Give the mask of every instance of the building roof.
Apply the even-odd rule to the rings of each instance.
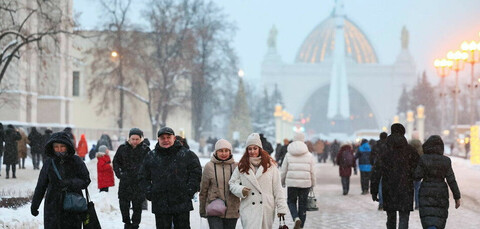
[[[315,28],[307,37],[304,41],[299,50],[296,58],[296,62],[313,63],[319,63],[324,61],[328,57],[333,55],[335,39],[335,19],[332,13],[332,15],[317,26]],[[378,59],[374,49],[367,37],[357,25],[356,25],[345,16],[344,28],[345,42],[345,52],[346,56],[351,58],[358,63],[378,63]]]

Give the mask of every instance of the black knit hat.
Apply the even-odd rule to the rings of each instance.
[[[175,132],[173,131],[174,130],[168,127],[164,127],[160,129],[157,134],[157,137],[159,137],[163,134],[175,135]]]
[[[143,131],[138,128],[134,128],[130,129],[129,133],[129,137],[133,135],[137,135],[141,137],[143,137]]]

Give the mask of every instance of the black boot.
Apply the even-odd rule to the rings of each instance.
[[[132,229],[132,224],[130,223],[125,223],[124,225],[124,229]]]

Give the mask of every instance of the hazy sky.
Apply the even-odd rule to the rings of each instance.
[[[345,11],[350,20],[357,24],[369,39],[377,53],[380,63],[385,64],[391,64],[396,58],[401,48],[400,36],[402,27],[406,26],[410,33],[410,45],[409,49],[415,61],[419,73],[426,69],[432,81],[437,79],[433,65],[433,59],[445,56],[449,50],[458,49],[462,41],[480,40],[480,0],[458,0],[454,1],[442,0],[345,0]],[[297,0],[293,1],[277,0],[214,0],[218,5],[223,8],[226,15],[237,25],[238,29],[234,38],[234,47],[240,59],[240,67],[245,71],[247,79],[254,80],[260,78],[260,67],[267,48],[267,39],[270,28],[275,25],[278,31],[277,42],[277,50],[285,63],[293,63],[298,50],[307,35],[320,23],[330,15],[334,5],[335,0]],[[81,13],[80,22],[83,28],[95,28],[99,23],[100,14],[96,0],[74,0],[74,13]],[[136,0],[133,6],[131,21],[140,24],[145,22],[141,15],[147,0]]]

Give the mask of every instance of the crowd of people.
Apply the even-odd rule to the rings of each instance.
[[[158,142],[151,150],[149,140],[144,137],[142,129],[132,128],[129,132],[127,141],[119,146],[112,160],[109,155],[113,145],[108,135],[103,135],[89,152],[86,137],[82,134],[77,145],[71,127],[53,134],[48,130],[42,135],[33,126],[28,135],[21,129],[10,125],[4,130],[0,123],[0,148],[8,179],[10,168],[14,179],[16,164],[24,169],[23,150],[18,144],[29,144],[34,168],[41,169],[31,206],[31,215],[39,215],[38,208],[44,197],[44,228],[81,228],[84,214],[65,211],[61,204],[66,192],[74,192],[83,195],[81,190],[87,188],[90,183],[89,172],[84,162],[86,156],[97,159],[98,188],[100,192],[108,192],[109,188],[115,185],[114,175],[119,179],[118,199],[124,228],[140,228],[142,211],[146,206],[147,200],[151,202],[157,228],[190,228],[190,213],[193,209],[192,200],[199,191],[200,216],[206,218],[210,228],[235,228],[239,219],[244,228],[271,228],[275,218],[290,214],[294,222],[294,229],[303,228],[306,222],[307,200],[308,194],[313,191],[316,179],[315,171],[316,163],[326,161],[325,155],[330,155],[333,164],[339,166],[343,195],[348,195],[351,174],[360,170],[361,195],[371,194],[372,200],[380,202],[378,208],[387,212],[387,229],[397,228],[397,211],[398,215],[398,228],[408,228],[409,213],[415,209],[419,209],[422,226],[429,229],[445,228],[448,211],[448,187],[452,190],[456,209],[460,206],[460,193],[449,158],[443,155],[444,144],[439,136],[431,136],[422,144],[416,135],[409,143],[405,137],[405,128],[400,124],[392,124],[390,135],[382,131],[378,141],[363,139],[357,144],[348,142],[306,141],[303,134],[297,133],[292,140],[285,140],[283,145],[278,144],[272,158],[273,148],[262,134],[252,133],[247,137],[242,157],[237,163],[234,159],[232,143],[222,138],[215,142],[210,160],[203,169],[196,154],[190,150],[186,139],[179,136],[169,127],[163,127],[157,132]]]

